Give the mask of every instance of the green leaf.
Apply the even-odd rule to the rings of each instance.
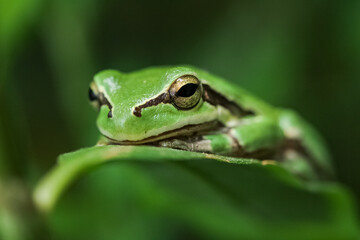
[[[134,146],[96,146],[94,147],[86,148],[75,152],[64,154],[59,157],[59,163],[40,183],[37,187],[34,193],[34,200],[38,207],[43,211],[47,211],[51,210],[61,193],[82,173],[96,166],[112,160],[121,161],[157,161],[161,162],[166,161],[179,161],[207,159],[212,159],[234,163],[251,164],[259,164],[259,162],[255,160],[246,159],[230,158],[207,154],[181,151],[177,150],[152,147]]]
[[[81,232],[81,239],[104,238],[104,233],[96,235],[97,230],[110,227],[114,236],[116,231],[123,236],[137,236],[136,223],[142,226],[152,226],[143,230],[148,239],[157,239],[156,230],[164,234],[175,226],[181,225],[180,229],[189,228],[204,238],[223,239],[225,235],[229,238],[263,239],[352,239],[358,235],[352,200],[347,192],[335,183],[303,183],[280,166],[274,165],[262,165],[259,161],[246,159],[230,158],[207,154],[144,146],[96,146],[60,156],[58,165],[43,179],[34,191],[34,200],[39,209],[49,213],[63,192],[82,174],[90,172],[90,176],[98,171],[103,171],[94,182],[100,182],[110,176],[110,172],[119,168],[131,170],[115,173],[116,177],[96,190],[91,197],[83,199],[81,204],[73,200],[67,205],[70,211],[62,208],[52,216],[66,218],[68,221],[54,221],[54,228],[66,228],[60,225],[70,221],[69,232],[60,231],[64,238],[74,236],[75,232]],[[87,228],[92,228],[91,234],[87,235],[82,230],[78,231],[83,220]],[[123,164],[109,165],[99,168],[103,163],[121,161]],[[108,190],[120,185],[124,186],[119,190]],[[128,215],[130,205],[135,213]],[[109,204],[112,195],[117,200]],[[96,224],[92,225],[88,220],[93,218]],[[86,219],[81,220],[81,211]],[[134,225],[117,229],[127,224]],[[130,198],[131,205],[125,201]],[[128,217],[134,217],[129,223]],[[170,227],[161,227],[167,223]],[[95,219],[100,215],[102,219]],[[177,224],[170,224],[173,220]],[[100,222],[105,222],[102,226]]]

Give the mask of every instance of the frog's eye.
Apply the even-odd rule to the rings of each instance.
[[[88,93],[88,97],[92,106],[97,110],[99,110],[101,103],[100,99],[100,95],[96,85],[93,81],[90,85],[90,87]]]
[[[90,101],[92,101],[90,102],[94,101],[98,100],[98,97],[90,87],[89,89],[88,96]]]
[[[92,82],[89,89],[88,96],[91,104],[95,109],[99,110],[102,105],[107,105],[110,111],[108,113],[108,118],[112,118],[113,114],[112,113],[112,106],[111,104],[105,96],[104,93],[100,92],[99,91],[95,83],[93,82]]]
[[[184,75],[175,80],[175,81],[172,85],[169,90],[172,101],[175,106],[180,109],[190,109],[196,106],[199,101],[200,101],[202,94],[202,87],[200,81],[195,76],[191,75]]]

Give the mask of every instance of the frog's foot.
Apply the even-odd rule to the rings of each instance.
[[[274,160],[262,160],[261,163],[263,165],[278,165],[278,162]]]

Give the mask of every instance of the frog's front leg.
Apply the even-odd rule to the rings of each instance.
[[[236,127],[230,128],[226,128],[221,131],[200,136],[186,137],[160,141],[159,145],[163,147],[175,148],[190,151],[205,152],[223,155],[261,159],[266,159],[273,158],[277,150],[281,145],[284,139],[284,136],[281,130],[273,119],[262,116],[252,117],[244,119]]]

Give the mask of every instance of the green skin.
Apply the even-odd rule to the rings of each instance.
[[[122,145],[151,145],[195,152],[204,152],[220,155],[273,161],[264,161],[264,163],[275,162],[280,163],[294,173],[304,178],[327,178],[332,175],[332,171],[328,155],[321,138],[314,129],[293,111],[284,109],[274,108],[246,91],[222,79],[207,72],[191,66],[177,66],[175,67],[153,67],[130,73],[123,73],[113,70],[106,70],[99,73],[95,76],[91,88],[95,96],[91,102],[99,108],[97,125],[102,135],[99,145],[117,144]],[[199,80],[200,97],[196,105],[188,109],[178,108],[171,97],[170,90],[176,80],[184,76],[193,76]],[[159,96],[165,96],[163,101],[159,101]],[[146,106],[139,111],[135,110],[142,106]]]
[[[204,160],[225,162],[231,164],[250,165],[258,170],[256,174],[262,174],[262,170],[270,172],[274,179],[281,177],[281,181],[290,183],[299,182],[300,178],[316,183],[321,179],[332,177],[332,171],[327,151],[316,131],[293,111],[275,108],[260,100],[244,90],[218,77],[196,68],[187,66],[177,67],[153,67],[127,74],[112,70],[103,71],[97,74],[90,86],[89,96],[92,104],[99,110],[97,124],[102,136],[96,146],[61,155],[57,164],[39,183],[34,190],[33,199],[39,210],[49,213],[63,192],[77,177],[95,167],[110,161],[146,161],[155,162]],[[181,91],[185,87],[188,91]],[[301,177],[295,179],[293,175]]]

